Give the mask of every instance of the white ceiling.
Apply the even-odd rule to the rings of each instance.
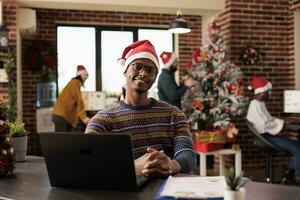
[[[38,8],[61,9],[89,10],[117,11],[132,12],[155,13],[171,14],[175,14],[177,9],[181,8],[183,15],[192,15],[211,16],[224,9],[225,0],[16,0],[20,8],[21,7]]]

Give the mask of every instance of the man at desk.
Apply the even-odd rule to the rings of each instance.
[[[284,120],[277,118],[273,117],[266,108],[265,101],[268,100],[272,87],[271,83],[267,81],[264,77],[255,77],[251,79],[250,89],[254,89],[255,98],[250,103],[247,115],[247,120],[251,122],[256,130],[265,138],[270,142],[282,149],[287,151],[291,153],[293,157],[290,167],[291,169],[295,170],[295,181],[300,185],[300,145],[299,141],[297,141],[284,137],[281,132],[284,127]]]
[[[126,95],[124,100],[107,108],[107,109],[100,111],[94,116],[88,124],[85,133],[105,132],[116,133],[129,133],[132,137],[133,151],[134,155],[136,172],[138,175],[153,176],[167,176],[171,174],[182,173],[190,173],[193,169],[195,165],[195,154],[189,129],[189,125],[184,113],[176,107],[160,101],[148,97],[148,91],[153,84],[157,76],[159,65],[158,58],[153,45],[147,40],[142,40],[134,43],[125,48],[122,57],[119,62],[124,68],[124,75],[126,79]]]

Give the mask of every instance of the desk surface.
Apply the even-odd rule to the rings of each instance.
[[[43,158],[39,157],[34,157],[28,156],[26,161],[22,163],[17,163],[14,176],[0,180],[0,199],[3,197],[19,200],[35,200],[33,199],[41,200],[45,199],[58,200],[66,200],[73,199],[88,200],[93,199],[116,200],[120,199],[125,200],[148,200],[153,199],[163,180],[161,179],[155,179],[151,181],[143,188],[138,192],[124,192],[112,191],[90,190],[69,189],[57,188],[51,188]],[[295,187],[272,184],[254,182],[250,182],[246,188],[247,200],[300,200],[300,187]]]

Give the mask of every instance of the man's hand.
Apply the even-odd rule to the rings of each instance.
[[[189,88],[191,88],[195,86],[195,82],[193,78],[190,77],[184,81],[184,85]]]
[[[136,160],[135,161],[136,170],[138,175],[142,174],[146,176],[167,176],[171,174],[179,173],[181,171],[181,167],[179,163],[175,160],[171,160],[163,151],[158,151],[154,149],[150,148],[147,149],[148,153],[147,153]]]
[[[87,125],[90,120],[90,119],[91,118],[87,117],[82,120],[85,125]]]

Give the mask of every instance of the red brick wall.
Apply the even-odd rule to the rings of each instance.
[[[273,83],[272,99],[268,102],[268,107],[272,115],[279,117],[283,115],[283,90],[288,89],[294,89],[294,64],[289,60],[293,59],[290,49],[293,39],[290,35],[291,23],[289,8],[299,8],[299,3],[290,6],[288,0],[226,0],[226,9],[221,15],[223,31],[226,41],[229,46],[229,53],[233,62],[240,66],[245,76],[245,84],[248,85],[251,77],[257,75],[264,76]],[[252,143],[253,137],[248,131],[244,124],[243,120],[239,120],[238,126],[240,130],[238,140],[243,151],[243,167],[265,166],[265,159],[264,155],[256,150]],[[261,55],[261,59],[256,65],[250,66],[243,65],[240,59],[241,49],[249,45],[253,46]],[[275,158],[274,164],[280,165],[287,162],[286,154]],[[252,99],[252,95],[248,91],[247,95]],[[285,117],[290,117],[286,115]]]
[[[229,53],[233,62],[240,66],[245,74],[245,83],[248,84],[250,78],[254,75],[265,75],[274,85],[273,97],[269,104],[270,111],[275,116],[280,116],[282,113],[282,93],[284,89],[293,88],[294,82],[293,75],[294,71],[293,50],[293,18],[290,11],[300,9],[299,1],[277,0],[226,0],[226,7],[221,16],[222,31],[229,48]],[[51,41],[55,44],[56,32],[55,28],[56,22],[63,21],[71,24],[73,23],[115,25],[151,26],[160,25],[167,25],[173,19],[173,15],[125,13],[90,11],[56,10],[42,9],[38,9],[37,14],[39,31],[37,37],[43,39]],[[23,100],[24,120],[28,128],[31,132],[35,132],[35,111],[36,91],[35,86],[38,80],[24,65],[23,70]],[[193,31],[188,34],[180,35],[179,44],[181,66],[185,66],[188,62],[194,48],[201,45],[201,17],[191,16],[184,16],[190,23]],[[241,119],[238,124],[240,130],[240,134],[238,140],[243,151],[243,167],[265,166],[264,155],[257,151],[251,142],[253,138],[244,125]],[[249,44],[253,45],[262,55],[260,62],[254,66],[244,66],[239,59],[242,47]],[[10,8],[11,1],[4,1],[4,21],[10,20],[15,21],[15,2]],[[4,84],[0,84],[0,98],[7,97],[7,86]],[[11,25],[10,39],[15,41],[15,26]],[[33,141],[30,152],[36,153],[38,148]],[[274,160],[278,164],[285,162],[282,155]],[[26,46],[30,41],[23,41],[23,53],[25,52]]]
[[[13,50],[16,46],[16,2],[13,0],[3,0],[2,9],[3,21],[3,25],[1,26],[6,26],[6,27],[9,31],[9,44]],[[8,102],[8,84],[6,83],[0,83],[0,101],[2,101],[6,103]],[[7,52],[1,52],[0,56],[0,60],[3,62],[5,62],[7,58]]]
[[[175,17],[174,15],[160,14],[146,14],[134,13],[114,12],[92,11],[68,10],[37,9],[37,13],[38,33],[37,38],[50,41],[55,45],[56,43],[56,22],[65,22],[69,24],[111,25],[116,25],[150,27],[168,26],[171,20]],[[23,65],[23,104],[24,120],[28,129],[32,132],[36,131],[35,105],[36,97],[36,84],[39,80],[28,68],[28,66]],[[179,37],[180,64],[183,66],[188,62],[193,51],[196,47],[200,46],[201,40],[201,16],[192,16],[184,15],[185,19],[190,22],[192,32],[187,34],[181,35]],[[25,55],[26,46],[31,42],[28,39],[23,42],[23,58]],[[39,150],[37,144],[30,152],[36,154]],[[34,145],[35,141],[31,144]]]

